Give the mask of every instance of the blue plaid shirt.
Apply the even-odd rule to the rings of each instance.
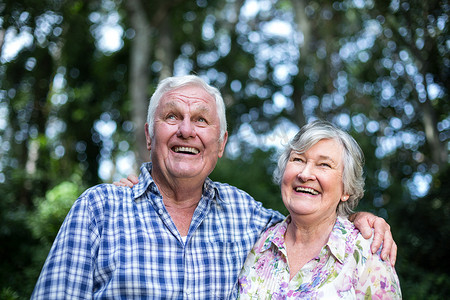
[[[151,163],[142,165],[139,181],[132,189],[108,184],[102,184],[87,190],[77,199],[62,226],[45,263],[33,293],[32,299],[214,299],[227,299],[237,287],[237,279],[247,255],[262,232],[273,224],[285,219],[280,213],[265,208],[246,193],[230,185],[214,182],[207,178],[204,184],[202,196],[192,218],[186,242],[184,243],[165,207],[160,193],[150,174]]]

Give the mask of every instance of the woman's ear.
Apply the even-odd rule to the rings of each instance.
[[[341,201],[345,202],[346,201],[349,199],[349,195],[344,195],[341,197]]]

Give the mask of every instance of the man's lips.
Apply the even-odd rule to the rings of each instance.
[[[199,153],[200,152],[197,148],[184,146],[176,146],[172,147],[172,149],[175,153],[191,154],[194,155]]]
[[[312,188],[307,187],[303,187],[299,186],[300,187],[295,187],[295,191],[298,192],[307,193],[313,195],[318,195],[319,193],[319,192]]]

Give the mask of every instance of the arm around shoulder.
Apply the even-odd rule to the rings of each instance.
[[[367,212],[359,212],[350,216],[349,220],[353,222],[357,229],[360,231],[364,238],[369,239],[372,235],[372,229],[374,229],[374,236],[373,241],[371,247],[373,253],[375,253],[381,245],[382,247],[381,257],[385,260],[390,260],[392,266],[396,266],[395,265],[397,254],[397,246],[393,238],[389,225],[383,218],[379,217]]]

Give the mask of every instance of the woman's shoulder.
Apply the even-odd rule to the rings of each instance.
[[[365,239],[359,231],[349,220],[337,220],[341,223],[341,227],[346,231],[345,236],[345,258],[343,261],[341,273],[353,274],[356,293],[358,299],[368,297],[383,299],[401,299],[401,292],[399,282],[395,270],[389,262],[381,260],[380,249],[376,252],[372,254],[371,247],[374,234],[369,239]]]
[[[284,245],[284,235],[286,231],[289,218],[288,215],[283,221],[273,225],[261,234],[259,238],[252,249],[257,252],[261,252],[268,249],[272,243],[281,249]]]
[[[335,230],[338,230],[341,239],[345,241],[346,247],[346,253],[353,253],[357,252],[362,255],[366,257],[371,254],[371,246],[373,239],[373,234],[369,239],[365,239],[360,232],[351,221],[346,218],[342,217],[338,217],[336,223]]]

